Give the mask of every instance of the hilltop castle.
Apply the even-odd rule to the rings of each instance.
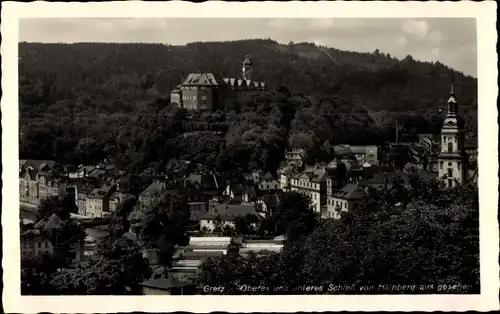
[[[252,62],[248,54],[242,64],[242,69],[241,78],[220,78],[216,75],[212,73],[193,73],[189,74],[182,84],[178,85],[170,94],[170,102],[186,109],[202,111],[213,111],[224,101],[231,98],[243,101],[251,99],[253,96],[266,89],[266,82],[252,81]]]

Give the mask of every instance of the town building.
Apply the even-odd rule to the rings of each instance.
[[[61,253],[67,253],[61,251],[62,239],[61,241],[60,232],[65,221],[55,214],[52,215],[39,221],[31,229],[21,233],[21,259],[29,259],[46,254],[59,258]],[[84,258],[84,243],[83,232],[80,240],[79,238],[71,246],[70,253],[74,254],[69,266],[78,264]]]
[[[138,199],[140,203],[152,202],[155,200],[160,199],[167,189],[166,188],[166,183],[158,180],[154,180],[146,189],[139,194],[139,198]]]
[[[477,164],[478,150],[478,142],[477,137],[474,137],[469,135],[465,138],[465,142],[464,146],[465,150],[466,153],[469,158],[470,164]]]
[[[282,167],[277,171],[280,181],[280,187],[282,191],[287,192],[291,191],[291,178],[295,173],[296,169],[291,165],[287,165],[283,167]]]
[[[464,138],[464,122],[458,113],[458,109],[459,103],[456,97],[453,82],[451,86],[450,96],[448,100],[448,111],[441,130],[441,151],[438,157],[439,167],[439,178],[445,187],[453,187],[466,181],[468,173],[468,158],[465,151]]]
[[[236,217],[244,217],[248,215],[255,216],[258,221],[262,218],[256,210],[255,205],[251,204],[235,204],[223,203],[210,208],[208,212],[200,218],[200,228],[205,229],[209,231],[213,231],[219,224],[222,229],[226,226],[234,227],[234,221]]]
[[[373,145],[368,145],[370,146],[348,146],[355,158],[358,163],[358,164],[362,165],[368,162],[369,163],[373,165],[377,165],[379,163],[378,156],[378,147]]]
[[[190,202],[188,203],[190,215],[190,220],[197,221],[199,221],[202,216],[206,214],[208,210],[208,206],[207,202]]]
[[[36,169],[30,165],[22,167],[21,170],[19,180],[19,198],[20,202],[27,203],[33,205],[38,205],[42,199],[54,196],[61,197],[67,196],[69,194],[75,194],[76,192],[66,180],[60,176],[58,172],[50,169],[46,163],[42,163],[39,168]],[[76,203],[76,195],[73,196]],[[40,172],[39,169],[45,170]]]
[[[245,184],[239,183],[231,184],[230,182],[227,186],[223,194],[225,196],[232,201],[246,203],[251,203],[256,200],[258,196],[257,191],[253,185],[254,184]]]
[[[280,182],[269,172],[267,172],[260,180],[259,184],[258,182],[258,187],[260,191],[265,191],[276,190],[280,189]]]
[[[335,193],[328,197],[327,202],[327,217],[330,218],[339,219],[341,216],[341,212],[346,212],[350,211],[354,209],[357,203],[363,198],[364,194],[360,186],[350,183],[345,185],[339,190],[335,192]]]
[[[85,216],[94,218],[97,217],[101,218],[110,213],[110,198],[116,189],[116,185],[110,186],[102,186],[104,187],[94,189],[91,193],[88,194],[86,201],[86,214]]]
[[[324,205],[326,205],[326,191],[328,174],[324,166],[314,165],[316,166],[306,166],[306,169],[302,172],[292,177],[290,181],[291,191],[296,191],[308,195],[311,199],[312,208],[319,214],[321,214]]]

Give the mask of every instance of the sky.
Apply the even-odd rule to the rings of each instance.
[[[269,38],[282,43],[297,42],[309,42],[324,46],[345,50],[363,52],[372,52],[376,49],[384,53],[400,58],[411,55],[417,60],[428,61],[439,61],[466,74],[477,77],[477,48],[476,21],[472,18],[441,18],[425,19],[403,18],[32,18],[19,20],[19,41],[52,43],[57,42],[69,43],[74,42],[136,42],[163,43],[173,45],[181,45],[196,41],[221,41],[260,38]]]

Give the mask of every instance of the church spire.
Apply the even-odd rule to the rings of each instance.
[[[450,90],[450,95],[448,101],[448,116],[453,115],[457,115],[458,113],[458,101],[456,97],[456,95],[454,83],[454,78],[452,78],[452,80]]]

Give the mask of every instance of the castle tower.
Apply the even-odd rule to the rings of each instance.
[[[245,59],[242,64],[242,78],[245,80],[251,80],[252,78],[252,63],[248,54],[245,58]]]
[[[467,178],[468,169],[467,168],[467,156],[464,147],[464,122],[458,114],[458,101],[455,94],[454,84],[452,81],[450,95],[448,102],[448,111],[441,130],[441,151],[438,157],[439,167],[439,178],[442,179],[445,187],[453,187],[464,182]]]

